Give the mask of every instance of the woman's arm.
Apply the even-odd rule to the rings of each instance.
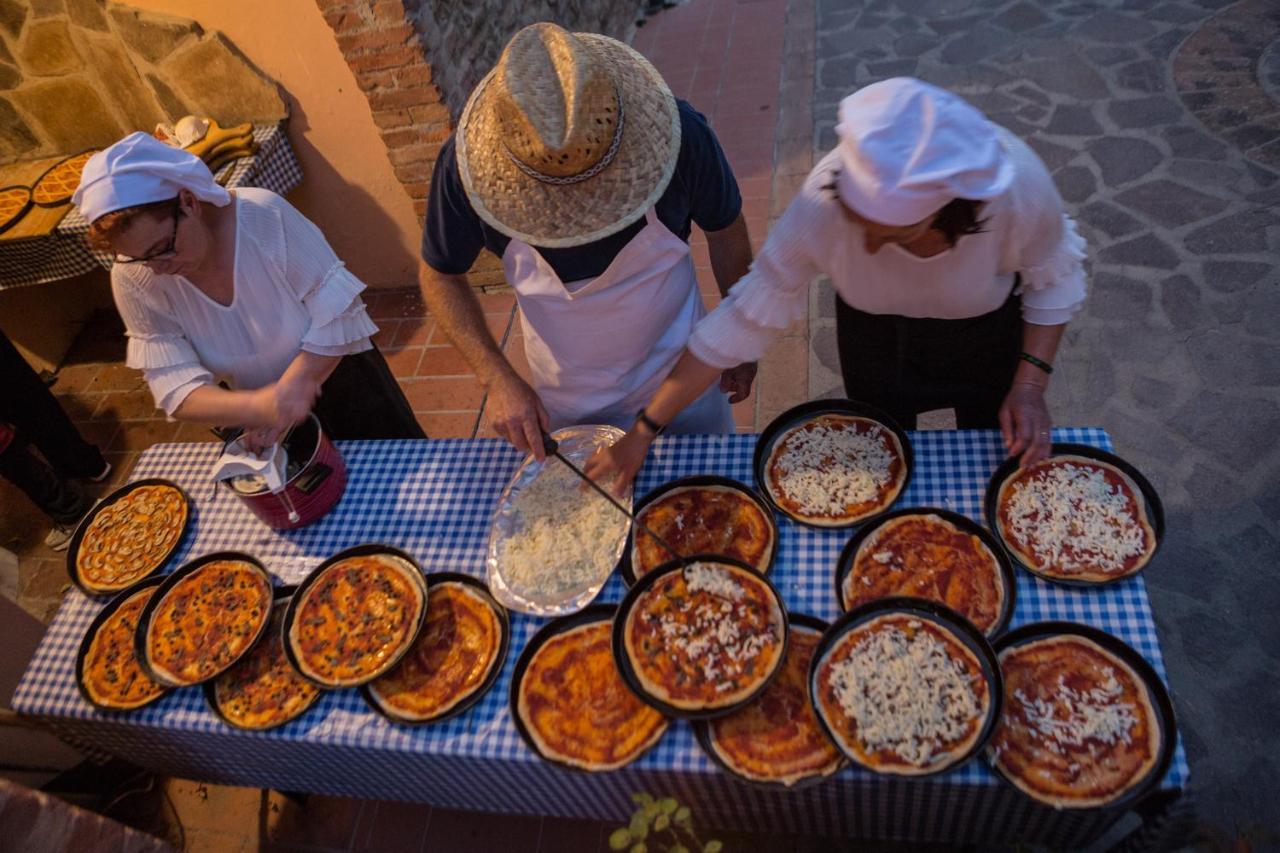
[[[1020,359],[1009,390],[999,412],[999,420],[1004,444],[1009,455],[1022,454],[1020,462],[1025,467],[1045,458],[1050,454],[1052,420],[1044,395],[1050,379],[1049,373],[1029,361]],[[1054,325],[1040,325],[1023,321],[1022,352],[1051,365],[1066,327],[1065,323]]]

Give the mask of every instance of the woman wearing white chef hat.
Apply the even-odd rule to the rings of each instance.
[[[803,316],[810,281],[819,273],[829,276],[837,293],[837,333],[846,394],[884,409],[906,428],[913,428],[918,412],[954,406],[960,428],[1001,427],[1007,451],[1029,465],[1049,452],[1051,419],[1044,397],[1055,353],[1066,324],[1083,303],[1086,291],[1082,262],[1085,248],[1043,163],[1026,145],[955,95],[909,77],[869,85],[841,101],[837,146],[814,168],[746,275],[692,333],[686,351],[625,439],[593,460],[588,472],[601,476],[616,469],[624,486],[639,469],[655,434],[649,423],[664,424],[707,387],[725,366],[760,358],[775,335]]]
[[[159,408],[175,419],[246,428],[249,445],[266,447],[313,409],[331,437],[348,439],[425,437],[400,389],[369,337],[377,331],[359,296],[365,285],[346,270],[318,229],[280,196],[264,189],[240,188],[231,193],[217,184],[200,158],[135,132],[89,159],[73,200],[90,224],[90,243],[116,256],[111,275],[113,294],[128,334],[127,366],[141,369]]]

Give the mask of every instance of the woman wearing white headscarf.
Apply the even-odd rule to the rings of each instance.
[[[245,187],[231,193],[216,184],[201,159],[136,132],[89,159],[73,199],[91,225],[90,242],[116,254],[111,276],[114,299],[128,331],[127,365],[142,370],[158,406],[174,419],[245,428],[250,445],[266,446],[313,409],[331,437],[346,439],[425,437],[399,387],[369,337],[377,331],[359,295],[365,286],[348,271],[316,227],[276,193]]]
[[[1044,397],[1057,347],[1067,322],[1082,305],[1086,291],[1082,262],[1085,248],[1043,163],[1025,144],[954,95],[909,77],[869,85],[841,101],[838,146],[820,161],[771,233],[749,272],[693,331],[686,352],[623,440],[591,461],[589,472],[601,477],[619,471],[618,488],[631,481],[660,429],[727,366],[759,359],[775,335],[803,317],[810,281],[819,274],[829,275],[837,294],[837,333],[846,394],[881,408],[910,429],[921,411],[954,406],[959,428],[1001,428],[1007,451],[1029,465],[1049,453],[1051,419]]]

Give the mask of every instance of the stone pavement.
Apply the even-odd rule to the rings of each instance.
[[[913,75],[955,91],[1028,141],[1045,161],[1089,245],[1091,292],[1086,308],[1069,328],[1054,377],[1051,403],[1058,423],[1100,425],[1110,430],[1119,452],[1145,472],[1163,495],[1168,515],[1168,538],[1146,574],[1192,768],[1192,786],[1205,821],[1230,836],[1258,825],[1276,826],[1275,804],[1280,801],[1280,693],[1274,682],[1280,659],[1280,588],[1274,583],[1280,501],[1280,363],[1278,254],[1280,244],[1280,100],[1280,4],[1270,0],[897,0],[817,0],[814,147],[819,157],[833,146],[836,103],[855,88],[890,76]],[[829,289],[811,302],[811,393],[839,385]]]

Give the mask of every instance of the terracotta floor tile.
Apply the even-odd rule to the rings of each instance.
[[[82,437],[88,442],[97,446],[100,450],[105,451],[110,447],[112,440],[118,431],[119,425],[115,422],[103,420],[104,421],[86,421],[77,423],[76,426]]]
[[[756,393],[759,399],[759,424],[768,423],[776,414],[807,399],[808,377],[808,341],[802,338],[780,338],[762,359],[756,385]]]
[[[541,818],[536,817],[441,810],[435,810],[426,837],[425,853],[537,853]]]
[[[486,325],[496,341],[501,344],[506,336],[509,329],[513,332],[519,328],[519,323],[514,320],[514,311],[499,313],[489,313],[485,315]]]
[[[256,831],[263,792],[259,789],[208,784],[182,779],[172,778],[165,781],[165,786],[178,817],[185,829],[192,830],[202,830],[222,833],[231,827],[244,827],[246,832]]]
[[[501,313],[512,309],[516,303],[516,298],[514,292],[477,293],[477,298],[485,313]]]
[[[395,340],[403,321],[394,319],[375,319],[375,324],[379,327],[379,331],[373,335],[371,339],[375,346],[384,351],[396,345]]]
[[[453,411],[471,410],[480,408],[484,393],[478,381],[474,379],[440,378],[416,378],[403,380],[401,384],[414,412]]]
[[[145,383],[141,371],[126,366],[122,363],[104,363],[86,390],[106,392],[131,391],[145,388]]]
[[[111,451],[142,451],[155,444],[174,441],[179,428],[177,423],[164,420],[149,420],[145,421],[122,421],[110,447]]]
[[[87,390],[103,366],[96,364],[76,364],[66,365],[57,370],[56,379],[51,388],[57,395],[70,394]]]
[[[351,845],[364,802],[359,800],[315,795],[308,797],[304,806],[276,791],[268,791],[260,822],[262,840],[275,844],[299,844],[345,850]]]
[[[142,389],[134,391],[118,392],[103,395],[100,403],[94,414],[95,419],[107,418],[117,420],[144,420],[163,416],[156,407],[154,400],[149,390]]]
[[[399,379],[407,378],[416,375],[421,362],[424,348],[420,346],[384,350],[383,355],[393,375]]]
[[[354,840],[353,850],[381,853],[418,853],[423,847],[423,841],[428,829],[428,824],[433,818],[432,809],[427,805],[381,801],[376,804],[376,809],[369,820],[360,821],[363,827],[367,824],[367,832]],[[365,811],[375,806],[368,804]]]
[[[395,339],[394,346],[399,347],[425,345],[433,335],[433,331],[436,325],[434,321],[424,318],[411,318],[401,322]]]
[[[215,441],[219,440],[210,430],[209,426],[194,423],[180,422],[178,431],[173,440],[180,442],[194,442]]]
[[[753,388],[753,393],[745,400],[732,406],[734,421],[736,427],[749,427],[754,428],[755,424],[756,395]]]
[[[422,376],[475,376],[473,370],[460,351],[453,347],[447,346],[429,346],[424,348],[422,358],[415,375]]]
[[[82,391],[67,395],[57,394],[56,398],[66,414],[75,422],[83,422],[93,420],[96,411],[105,399],[106,395],[99,393],[91,393]]]
[[[475,429],[480,414],[478,410],[465,412],[434,412],[420,413],[416,415],[417,420],[429,437],[433,439],[471,438]]]
[[[369,316],[375,320],[425,316],[426,310],[419,289],[415,287],[370,291],[365,291],[364,298]]]

